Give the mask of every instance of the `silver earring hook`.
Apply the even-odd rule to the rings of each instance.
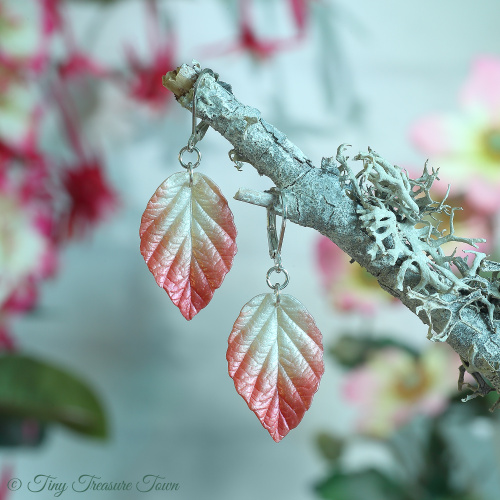
[[[197,95],[197,90],[199,85],[202,78],[205,74],[210,73],[217,81],[218,77],[218,74],[214,73],[210,68],[206,68],[201,71],[196,82],[193,87],[192,108],[192,133],[188,141],[187,148],[189,152],[193,151],[197,142],[203,137],[209,125],[201,121],[197,128],[196,121]]]
[[[197,126],[196,121],[196,116],[197,90],[201,80],[206,73],[211,73],[216,80],[218,80],[218,74],[214,73],[211,69],[207,68],[201,71],[193,87],[192,108],[192,133],[188,140],[187,145],[182,148],[179,153],[178,158],[181,165],[184,168],[189,171],[189,186],[192,186],[194,181],[193,170],[198,167],[201,161],[201,153],[196,145],[204,136],[208,128],[208,124],[202,120]],[[195,163],[189,162],[184,161],[183,156],[186,152],[191,153],[195,152],[197,156]]]
[[[282,220],[279,239],[276,227],[276,212],[274,204],[267,207],[267,229],[269,249],[269,255],[274,261],[274,266],[269,269],[266,275],[266,281],[269,287],[275,290],[276,304],[280,304],[280,297],[279,292],[287,286],[289,282],[289,275],[286,269],[282,266],[281,257],[281,252],[287,220],[287,206],[284,193],[275,187],[272,191],[277,194],[282,214]],[[282,284],[278,283],[272,284],[270,278],[272,272],[280,273],[284,272],[285,280]]]
[[[269,248],[269,256],[276,261],[276,265],[281,266],[281,252],[287,220],[287,208],[283,194],[280,190],[276,189],[274,191],[278,196],[282,211],[282,221],[279,239],[277,235],[276,220],[276,213],[274,205],[267,207],[267,229]]]

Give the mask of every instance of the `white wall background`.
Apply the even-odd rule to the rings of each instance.
[[[327,359],[325,376],[312,406],[301,425],[276,445],[234,390],[225,359],[228,335],[241,308],[252,296],[266,291],[265,274],[272,262],[268,258],[264,209],[230,200],[240,186],[266,190],[272,185],[247,165],[240,174],[231,165],[226,154],[231,146],[211,130],[199,146],[203,154],[202,171],[214,179],[229,200],[238,229],[238,249],[234,266],[208,308],[187,323],[162,290],[156,286],[139,253],[138,227],[141,215],[150,196],[165,177],[178,170],[177,154],[190,135],[190,115],[174,103],[163,120],[146,116],[136,117],[131,136],[117,137],[103,125],[94,132],[105,148],[112,179],[122,194],[122,209],[89,240],[67,250],[59,277],[45,286],[40,311],[15,324],[22,349],[72,369],[90,382],[106,402],[111,430],[110,440],[101,443],[84,439],[55,427],[41,449],[2,452],[2,462],[14,463],[15,476],[27,481],[42,472],[70,482],[82,474],[95,474],[105,481],[138,480],[145,474],[158,474],[181,484],[181,489],[169,496],[179,499],[255,500],[262,499],[313,500],[312,484],[323,475],[326,467],[314,448],[313,437],[320,429],[348,432],[354,411],[344,407],[338,396],[339,370]],[[231,82],[236,98],[261,110],[263,117],[280,128],[318,165],[322,156],[332,156],[341,142],[349,142],[357,150],[372,146],[387,159],[399,164],[423,164],[424,160],[412,147],[406,134],[412,121],[436,109],[451,110],[456,106],[456,95],[475,54],[500,52],[498,29],[500,5],[496,0],[475,2],[452,0],[409,2],[338,1],[333,4],[331,24],[352,80],[346,87],[338,86],[340,104],[353,91],[363,104],[363,120],[355,124],[347,120],[341,104],[333,108],[326,104],[319,54],[322,38],[315,31],[299,49],[286,52],[260,65],[239,53],[221,57],[207,57],[202,48],[210,42],[228,41],[235,35],[228,1],[175,1],[165,3],[179,35],[178,63],[196,58],[219,73],[223,81]],[[327,345],[341,328],[362,326],[362,318],[337,316],[327,305],[314,264],[315,231],[288,225],[284,243],[284,262],[292,277],[288,291],[302,301],[315,318]],[[121,60],[123,39],[137,38],[139,49],[145,52],[143,9],[136,0],[110,8],[91,49],[106,62]],[[398,326],[424,341],[427,328],[406,311],[391,311],[374,318],[374,331],[393,330]],[[99,16],[94,6],[76,5],[71,8],[73,22],[82,34]],[[287,23],[276,8],[276,17],[260,16],[261,27],[269,33],[286,31]],[[87,497],[125,500],[141,498],[141,494],[94,492]],[[18,500],[32,497],[24,490],[10,496]],[[146,498],[161,499],[166,493],[151,493]],[[330,54],[330,47],[323,47],[324,59]],[[62,497],[75,498],[75,494],[67,491]]]

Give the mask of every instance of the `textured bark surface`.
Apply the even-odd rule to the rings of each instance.
[[[300,225],[313,228],[330,239],[375,277],[383,289],[399,299],[425,323],[431,324],[435,340],[445,340],[460,356],[466,368],[480,383],[479,393],[488,392],[488,387],[481,383],[482,378],[487,379],[496,391],[500,392],[500,341],[497,329],[500,312],[497,299],[492,300],[490,295],[472,301],[469,286],[466,294],[455,287],[447,293],[434,294],[426,297],[413,291],[421,278],[412,267],[403,273],[404,282],[401,286],[401,260],[382,253],[373,258],[373,236],[369,234],[359,212],[360,202],[346,190],[344,171],[334,157],[324,158],[318,168],[281,132],[262,118],[259,110],[240,103],[232,94],[230,86],[217,80],[214,75],[204,73],[197,89],[197,116],[218,132],[232,144],[234,151],[232,156],[235,160],[249,163],[262,175],[269,177],[279,189],[287,191],[288,219]],[[192,66],[184,65],[164,76],[162,84],[176,95],[178,102],[188,110],[192,109],[192,89],[201,69],[196,64]],[[242,189],[237,195],[237,199],[264,206],[269,204],[271,195]],[[438,280],[437,271],[430,269]]]

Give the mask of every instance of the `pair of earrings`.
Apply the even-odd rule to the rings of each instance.
[[[267,227],[270,256],[275,264],[267,271],[266,282],[273,292],[256,296],[243,307],[234,325],[228,341],[227,361],[230,375],[237,391],[277,443],[292,429],[298,425],[310,405],[324,371],[322,337],[312,317],[298,300],[280,292],[289,284],[289,274],[282,264],[281,253],[287,218],[286,193],[275,190],[281,207],[282,223],[279,239],[276,227],[276,210],[273,205],[267,208]],[[212,70],[202,70],[193,89],[193,118],[192,133],[187,145],[179,152],[179,162],[187,171],[174,174],[163,182],[150,200],[142,217],[140,229],[141,252],[158,285],[163,287],[185,318],[189,320],[208,304],[230,269],[236,252],[236,227],[227,202],[217,186],[207,177],[193,171],[200,164],[201,154],[195,145],[203,136],[206,125],[202,122],[196,128],[196,90],[204,74]],[[197,153],[195,164],[182,160],[185,151]],[[270,283],[273,272],[285,275],[284,283]]]

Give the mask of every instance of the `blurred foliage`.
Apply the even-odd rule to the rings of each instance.
[[[372,469],[349,473],[334,472],[325,480],[316,486],[316,491],[320,498],[332,500],[352,500],[356,499],[383,500],[408,500],[411,498],[406,495],[404,490],[401,486],[379,471]]]
[[[343,450],[344,444],[342,439],[327,432],[321,432],[316,435],[316,444],[320,452],[325,459],[329,461],[334,462],[339,458]]]
[[[1,415],[0,416],[0,446],[6,447],[25,446],[37,446],[41,444],[45,438],[46,434],[46,425],[33,418],[23,418]]]
[[[338,363],[346,368],[353,368],[365,362],[371,352],[380,349],[391,347],[402,349],[414,357],[418,357],[418,352],[406,345],[390,337],[376,338],[366,333],[355,332],[355,334],[351,333],[342,334],[336,341],[336,342],[327,349],[327,353]]]
[[[459,446],[455,439],[473,439],[470,430],[479,422],[484,427],[486,420],[497,426],[499,415],[492,415],[488,410],[496,400],[496,394],[476,399],[471,403],[463,404],[464,393],[458,393],[453,387],[441,384],[444,378],[456,373],[454,357],[450,358],[450,351],[437,344],[421,352],[389,336],[375,337],[372,333],[343,334],[327,352],[335,361],[346,369],[343,397],[348,401],[361,406],[357,433],[340,438],[329,432],[323,431],[316,436],[316,447],[331,469],[329,475],[317,484],[316,491],[320,498],[340,500],[356,498],[414,500],[482,500],[491,497],[483,495],[485,477],[493,485],[497,484],[495,464],[488,465],[481,476],[471,475],[463,455],[463,446]],[[344,467],[343,458],[350,448],[355,436],[358,446],[364,439],[388,453],[393,466],[379,470],[375,464],[362,470],[351,471]],[[494,453],[494,443],[489,443],[490,451],[484,446],[475,450],[477,460],[483,463]],[[462,476],[468,480],[457,480],[457,470]],[[383,419],[390,421],[384,426]],[[384,359],[388,365],[384,369]],[[473,386],[471,377],[468,382]]]
[[[104,410],[100,402],[92,390],[83,382],[73,374],[49,364],[27,356],[12,354],[5,354],[0,357],[0,414],[4,417],[10,417],[16,419],[30,418],[45,423],[58,423],[78,433],[98,438],[104,438],[107,434],[107,426]],[[9,420],[5,419],[3,424],[8,424]],[[15,420],[10,420],[10,424],[14,425]]]

